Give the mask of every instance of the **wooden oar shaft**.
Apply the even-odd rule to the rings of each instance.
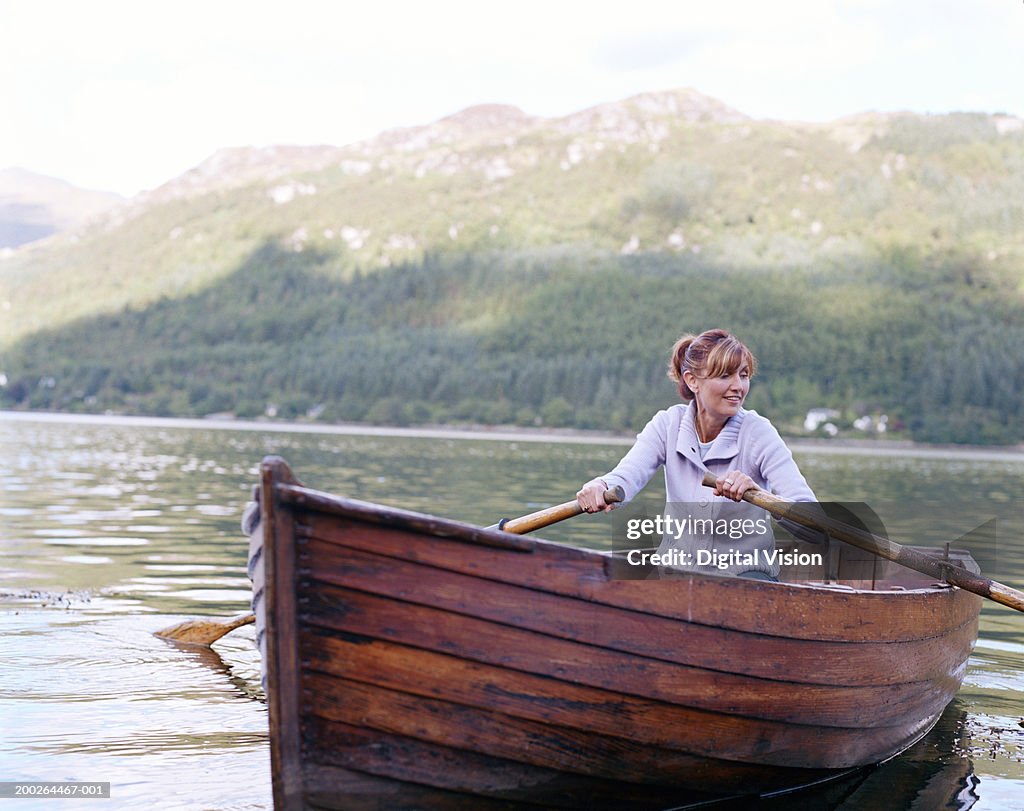
[[[522,517],[505,521],[497,525],[501,530],[515,534],[525,534],[580,514],[584,511],[575,499]],[[605,491],[604,496],[605,502],[609,504],[621,502],[625,497],[621,487],[615,487]]]
[[[762,489],[752,489],[744,493],[743,499],[766,510],[777,518],[790,520],[810,528],[826,532],[829,536],[884,558],[1012,608],[1024,612],[1024,592],[978,575],[946,561],[939,560],[885,538],[825,516],[813,513],[798,503],[790,503]],[[714,488],[717,477],[709,472],[703,475],[703,485]]]

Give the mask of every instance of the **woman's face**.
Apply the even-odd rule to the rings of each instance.
[[[715,377],[698,377],[690,387],[695,395],[699,409],[709,416],[719,419],[726,420],[735,415],[742,405],[750,387],[750,377],[748,365],[744,364],[733,372]]]

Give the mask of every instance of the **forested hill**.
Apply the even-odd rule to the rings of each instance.
[[[181,415],[223,414],[386,423],[473,422],[637,430],[654,410],[675,400],[664,373],[668,347],[681,332],[723,325],[746,338],[762,362],[748,404],[797,432],[808,408],[831,407],[842,431],[857,417],[887,415],[890,432],[930,441],[1014,443],[1024,439],[1024,275],[1024,139],[1019,120],[1003,116],[872,114],[816,126],[754,121],[692,90],[644,96],[555,120],[533,119],[510,107],[479,107],[425,127],[393,132],[356,146],[227,151],[92,228],[16,251],[0,262],[0,406]]]

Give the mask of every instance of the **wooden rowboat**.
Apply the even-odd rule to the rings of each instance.
[[[658,581],[630,581],[611,578],[611,555],[331,495],[299,485],[283,461],[271,456],[262,464],[260,500],[264,541],[266,663],[275,808],[402,809],[582,808],[660,809],[712,798],[766,795],[820,782],[895,756],[925,735],[958,690],[977,634],[980,597],[895,566],[876,582],[874,591],[701,575]]]

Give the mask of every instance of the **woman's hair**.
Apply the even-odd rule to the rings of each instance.
[[[691,334],[685,335],[678,340],[673,347],[668,369],[668,375],[677,385],[680,396],[686,402],[693,400],[695,394],[683,380],[683,371],[688,370],[698,377],[715,377],[725,374],[732,374],[746,362],[750,376],[756,372],[756,359],[748,348],[733,335],[721,329],[712,329],[695,336]]]

